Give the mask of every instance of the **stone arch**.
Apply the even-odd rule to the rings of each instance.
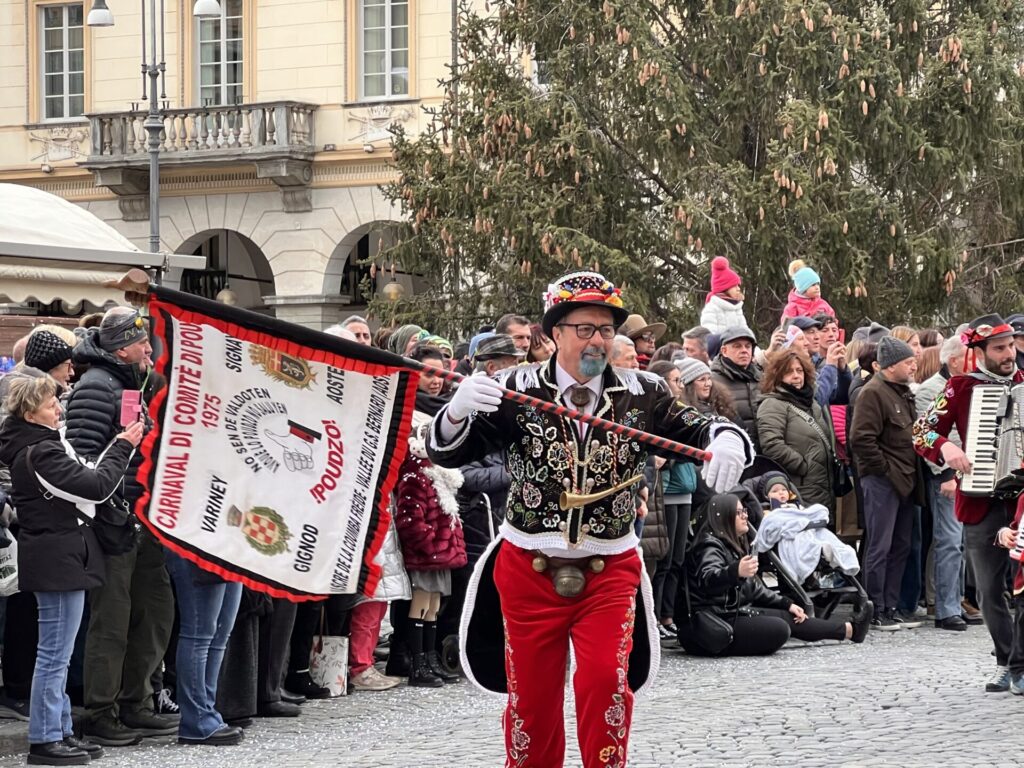
[[[348,232],[334,248],[324,270],[323,293],[329,296],[350,296],[353,302],[357,301],[356,293],[359,283],[369,272],[368,267],[357,264],[361,260],[373,257],[393,244],[396,233],[394,227],[400,223],[393,220],[378,220],[363,224]]]
[[[184,270],[177,276],[182,290],[214,299],[222,289],[229,288],[235,293],[239,306],[254,309],[262,309],[264,305],[263,297],[275,294],[275,277],[270,264],[263,252],[251,238],[233,229],[214,228],[194,233],[179,244],[176,253],[205,256],[207,260],[206,268],[199,270]]]

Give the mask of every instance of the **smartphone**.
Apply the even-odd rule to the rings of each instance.
[[[120,427],[127,427],[138,420],[142,410],[142,393],[138,390],[126,390],[122,392],[120,415]]]
[[[838,339],[839,343],[845,345],[845,338],[846,336],[845,329],[840,327],[838,330]]]

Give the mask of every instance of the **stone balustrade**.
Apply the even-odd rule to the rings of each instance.
[[[315,142],[315,113],[318,105],[291,101],[281,101],[216,107],[162,109],[159,162],[161,169],[193,166],[252,164],[256,178],[272,180],[281,191],[286,212],[311,211],[309,185],[312,178],[311,163],[317,148]],[[143,220],[148,216],[149,136],[145,126],[149,113],[142,111],[89,114],[91,151],[81,165],[93,172],[97,184],[117,194],[124,220]]]
[[[160,149],[163,162],[172,158],[207,160],[219,154],[233,160],[241,153],[264,150],[298,150],[313,151],[316,105],[294,102],[271,102],[260,104],[163,110]],[[91,152],[87,164],[127,158],[138,160],[148,152],[148,134],[145,128],[147,112],[121,112],[90,115]]]

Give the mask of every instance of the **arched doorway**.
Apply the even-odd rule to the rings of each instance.
[[[382,257],[395,243],[398,235],[398,223],[391,221],[376,221],[361,226],[349,232],[335,248],[327,265],[324,278],[324,295],[340,296],[355,309],[365,307],[370,298],[367,288],[375,294],[393,279],[402,286],[405,295],[412,295],[416,288],[418,280],[417,276],[406,273],[399,265],[395,266],[392,276],[391,263]],[[377,264],[376,276],[371,280],[370,259]]]
[[[206,269],[181,270],[179,277],[180,290],[214,300],[225,300],[247,309],[270,313],[270,309],[265,306],[263,297],[274,294],[275,290],[273,273],[266,258],[258,246],[250,239],[237,231],[225,229],[214,229],[197,233],[182,243],[177,252],[206,257]]]

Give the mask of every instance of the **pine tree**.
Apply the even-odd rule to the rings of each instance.
[[[384,259],[429,278],[430,291],[399,306],[398,319],[421,319],[448,333],[464,332],[506,310],[538,316],[541,294],[552,277],[575,268],[598,268],[623,287],[628,307],[682,328],[695,322],[708,287],[708,264],[712,255],[726,255],[744,278],[747,317],[763,332],[775,325],[791,285],[785,267],[799,257],[821,273],[823,293],[846,322],[953,322],[974,312],[1011,309],[1020,290],[1019,247],[976,248],[1017,238],[1024,220],[1024,67],[1024,5],[1016,0],[945,1],[651,0],[492,0],[485,11],[464,4],[460,12],[459,59],[428,129],[414,139],[397,130],[393,146],[399,178],[385,190],[410,218],[405,233]],[[546,78],[541,86],[530,75],[539,68]]]

